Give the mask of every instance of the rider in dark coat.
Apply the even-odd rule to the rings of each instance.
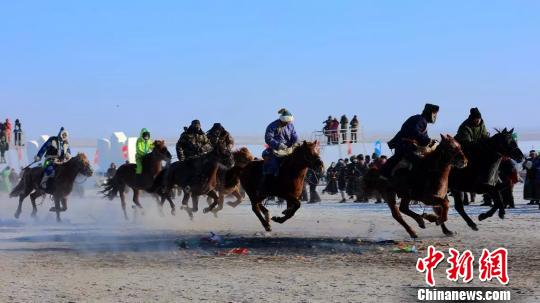
[[[200,121],[198,120],[193,120],[189,128],[185,128],[178,141],[176,145],[176,150],[177,156],[179,161],[184,161],[188,159],[196,158],[211,151],[212,150],[212,146],[206,134],[202,131]]]
[[[400,131],[395,135],[393,139],[387,143],[390,148],[395,150],[394,154],[387,162],[381,171],[382,176],[389,178],[391,175],[394,168],[403,158],[407,158],[413,165],[417,162],[418,158],[415,153],[418,147],[428,147],[432,142],[427,132],[427,127],[429,123],[435,123],[439,110],[439,106],[431,104],[426,104],[422,114],[415,115],[408,118],[402,126]]]
[[[44,190],[49,178],[54,177],[55,173],[55,169],[54,164],[60,164],[68,161],[71,157],[71,153],[68,141],[68,133],[62,126],[57,136],[53,136],[48,139],[42,146],[35,157],[35,162],[40,161],[45,156],[45,161],[43,165],[44,169],[44,174],[42,179],[40,185]]]
[[[215,147],[218,143],[224,143],[227,148],[232,149],[232,148],[234,144],[234,140],[228,131],[219,123],[215,123],[212,127],[206,134],[209,140],[211,145]]]

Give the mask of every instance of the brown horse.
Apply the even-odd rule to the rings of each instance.
[[[40,184],[44,171],[43,167],[28,168],[23,171],[23,175],[20,181],[14,189],[10,192],[10,197],[19,196],[19,204],[15,214],[15,218],[19,218],[22,210],[22,204],[25,198],[29,195],[33,206],[32,217],[36,217],[37,209],[35,200],[40,196],[47,194],[51,194],[56,205],[49,210],[56,212],[57,221],[60,222],[60,212],[67,211],[67,198],[72,191],[74,182],[77,175],[81,174],[88,177],[92,176],[93,172],[85,154],[80,153],[66,162],[58,165],[55,169],[55,177],[50,179],[46,190],[41,189]]]
[[[242,186],[245,190],[251,201],[253,211],[259,219],[266,231],[271,231],[269,212],[267,208],[263,205],[263,201],[269,196],[275,196],[283,198],[287,201],[287,209],[281,213],[285,216],[279,217],[272,217],[272,220],[279,223],[283,223],[293,216],[300,207],[300,198],[303,188],[305,176],[309,167],[319,172],[324,166],[319,154],[320,147],[318,141],[312,142],[308,142],[304,141],[301,145],[297,146],[290,155],[283,157],[279,170],[278,175],[263,193],[258,191],[260,180],[263,176],[263,161],[253,161],[244,167],[241,173],[240,180]]]
[[[373,177],[379,173],[376,171],[371,171],[367,177],[366,186],[375,185],[377,190],[379,190],[386,201],[390,209],[395,220],[399,222],[406,230],[412,238],[417,238],[417,234],[404,220],[401,215],[400,211],[416,220],[420,228],[425,228],[424,218],[441,224],[447,221],[449,202],[447,197],[448,187],[448,178],[452,167],[462,168],[466,166],[468,161],[463,152],[459,143],[452,137],[448,135],[445,136],[441,135],[441,141],[439,145],[435,150],[424,157],[413,167],[412,171],[406,170],[399,170],[388,180],[381,178],[373,183]],[[419,201],[432,206],[437,214],[437,218],[423,216],[416,213],[409,209],[409,204],[412,200]],[[401,198],[399,210],[397,206],[396,195]],[[448,235],[454,234],[448,229],[443,229],[444,233]],[[374,189],[368,189],[369,192]]]
[[[143,172],[139,175],[136,174],[136,164],[124,164],[120,166],[113,177],[108,179],[106,183],[103,184],[103,189],[101,193],[111,200],[119,193],[121,200],[122,209],[126,220],[128,219],[126,210],[125,193],[125,187],[128,186],[133,190],[133,202],[138,209],[142,209],[142,206],[139,201],[139,190],[149,190],[153,186],[155,177],[159,174],[162,169],[162,161],[170,161],[171,155],[166,146],[164,140],[155,140],[153,150],[142,158]]]
[[[250,151],[245,147],[243,147],[238,150],[233,152],[233,157],[235,165],[229,169],[218,169],[217,183],[218,199],[213,201],[209,206],[210,207],[204,209],[204,212],[212,211],[216,213],[223,209],[224,200],[226,195],[233,195],[237,200],[233,202],[227,202],[231,207],[235,207],[242,202],[242,196],[240,193],[240,176],[242,171],[254,158]]]

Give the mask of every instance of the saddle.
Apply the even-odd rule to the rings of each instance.
[[[292,154],[293,150],[294,150],[294,146],[284,149],[280,150],[272,150],[273,153],[275,157],[281,158],[285,157],[291,154]]]

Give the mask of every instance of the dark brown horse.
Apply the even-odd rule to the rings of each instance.
[[[287,208],[281,213],[285,216],[279,217],[272,217],[272,220],[279,223],[283,223],[293,216],[301,205],[300,198],[303,188],[305,176],[308,168],[320,171],[323,167],[323,163],[319,155],[320,146],[318,142],[308,142],[304,141],[301,145],[297,146],[290,155],[283,157],[279,170],[278,176],[273,181],[270,187],[262,192],[258,190],[261,179],[263,175],[263,161],[252,161],[242,170],[240,180],[242,185],[250,199],[253,211],[259,219],[266,231],[271,231],[269,211],[262,203],[269,196],[281,197],[287,201]]]
[[[139,190],[148,190],[152,188],[155,179],[162,169],[162,161],[170,161],[171,155],[166,146],[164,140],[155,140],[153,150],[142,158],[143,172],[139,175],[136,174],[136,164],[124,164],[120,166],[113,177],[108,179],[106,183],[103,184],[103,189],[101,193],[111,200],[118,194],[120,195],[122,208],[126,220],[128,219],[125,200],[125,189],[128,185],[133,191],[133,202],[138,209],[142,209],[142,206],[139,201]]]
[[[242,202],[242,196],[240,193],[240,176],[242,171],[254,158],[250,151],[245,147],[243,147],[233,152],[233,157],[235,165],[229,169],[219,169],[218,172],[217,181],[218,200],[210,204],[208,208],[205,208],[204,212],[212,211],[216,213],[223,209],[224,200],[226,195],[233,195],[237,200],[233,202],[228,202],[229,206],[235,207]]]
[[[483,213],[478,216],[480,221],[492,216],[499,209],[499,218],[504,218],[505,211],[500,192],[505,185],[498,181],[497,173],[499,164],[503,156],[507,156],[518,162],[522,161],[524,157],[513,136],[513,129],[509,130],[505,129],[488,138],[480,141],[464,148],[465,154],[469,160],[469,164],[467,168],[459,170],[452,170],[449,179],[449,186],[453,196],[456,210],[473,230],[478,230],[477,226],[465,212],[463,201],[459,192],[472,192],[480,194],[488,194],[493,198],[494,204],[487,213]],[[485,182],[486,178],[479,178],[479,176],[484,176],[490,172],[493,174],[492,182]],[[443,223],[442,228],[446,228]]]
[[[166,200],[173,204],[171,192],[174,186],[180,187],[184,192],[182,205],[186,210],[191,218],[193,212],[198,212],[198,197],[202,195],[207,195],[215,201],[219,200],[216,192],[217,180],[217,173],[220,168],[229,169],[234,165],[234,160],[231,152],[226,144],[222,143],[218,143],[214,147],[212,151],[197,158],[190,159],[173,163],[167,169],[162,171],[156,180],[154,186],[154,190],[161,198],[161,205]],[[192,197],[193,205],[192,209],[186,206],[190,197]]]
[[[36,217],[37,209],[35,200],[40,196],[47,194],[51,194],[56,205],[49,210],[56,212],[57,221],[60,222],[60,212],[67,211],[67,198],[71,192],[76,178],[80,174],[89,177],[93,174],[90,164],[85,154],[80,153],[66,162],[58,165],[55,169],[55,177],[50,179],[45,190],[41,189],[40,184],[44,171],[43,167],[28,168],[24,170],[21,180],[11,192],[9,197],[14,197],[19,196],[19,204],[15,214],[15,218],[19,218],[22,208],[22,204],[25,198],[29,195],[33,206],[32,217]]]
[[[390,209],[395,220],[399,222],[406,230],[412,238],[417,238],[417,234],[403,219],[400,212],[410,216],[417,221],[420,228],[425,228],[424,217],[414,212],[409,209],[409,204],[411,200],[423,202],[424,204],[433,206],[438,216],[436,219],[439,224],[447,221],[449,202],[447,197],[448,185],[448,178],[452,167],[464,168],[467,164],[467,159],[463,153],[460,144],[452,137],[448,135],[445,136],[441,135],[441,141],[438,147],[432,152],[427,155],[416,164],[411,171],[407,170],[398,170],[389,180],[383,179],[374,179],[378,173],[377,171],[370,171],[370,175],[367,177],[366,186],[370,187],[374,185],[375,189],[379,190],[386,201]],[[401,199],[399,209],[397,206],[396,195]],[[452,235],[451,231],[444,229],[445,234]],[[369,192],[374,188],[368,188]]]

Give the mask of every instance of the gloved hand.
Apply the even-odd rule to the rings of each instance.
[[[278,147],[278,150],[282,150],[287,149],[287,147],[284,143],[280,143]]]
[[[35,163],[36,162],[39,162],[41,159],[42,158],[36,155],[34,158]]]

